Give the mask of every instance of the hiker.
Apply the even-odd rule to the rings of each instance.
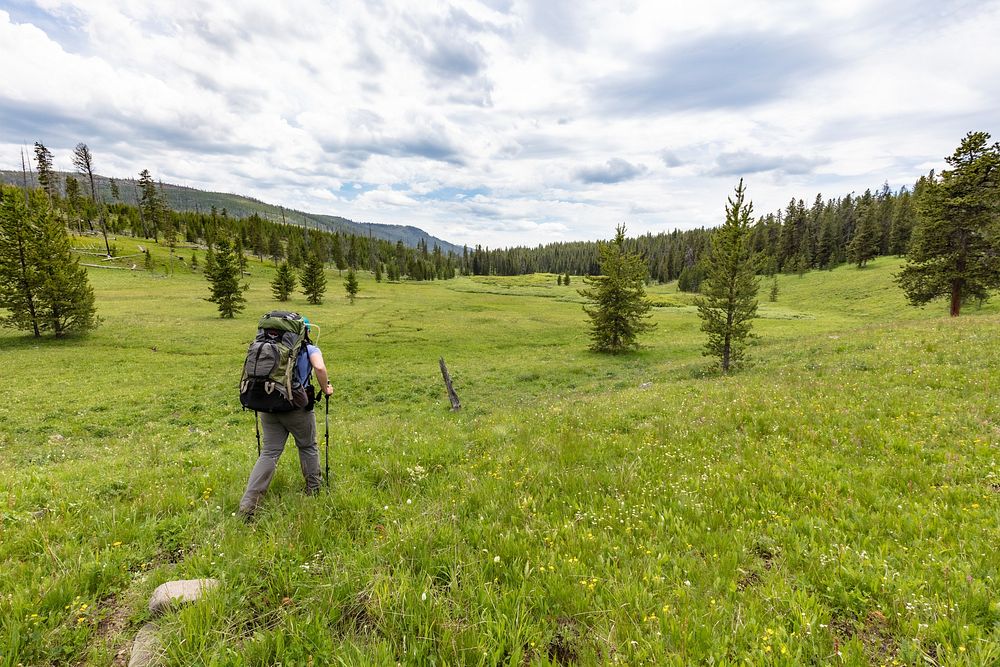
[[[259,413],[263,440],[258,458],[251,472],[246,489],[239,506],[239,514],[249,520],[256,510],[262,496],[270,485],[289,434],[293,436],[298,450],[301,470],[305,481],[307,494],[312,495],[319,491],[322,478],[317,441],[317,428],[314,412],[315,394],[309,378],[314,373],[324,395],[328,397],[333,391],[321,351],[309,338],[311,326],[307,318],[301,318],[295,313],[272,312],[265,315],[260,324],[260,333],[248,352],[248,360],[241,386],[241,403]],[[304,327],[301,338],[289,348],[298,350],[294,366],[288,370],[293,379],[289,384],[297,392],[305,391],[308,401],[294,401],[286,405],[261,409],[252,398],[244,398],[248,393],[247,371],[255,346],[274,345],[273,341],[281,341],[282,330],[266,328],[275,324],[276,317],[279,324],[291,322]],[[278,389],[272,384],[268,393],[278,396]],[[305,403],[304,407],[294,407],[300,402]],[[260,352],[256,350],[256,359],[261,358]],[[284,354],[290,354],[287,347]]]

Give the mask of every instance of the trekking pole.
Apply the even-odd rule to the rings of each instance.
[[[325,478],[328,491],[330,487],[329,472],[329,395],[325,393],[325,401],[326,411],[325,418]]]
[[[261,443],[259,421],[259,413],[256,411],[254,411],[255,417],[255,421],[257,444],[257,454],[259,459],[261,453]]]

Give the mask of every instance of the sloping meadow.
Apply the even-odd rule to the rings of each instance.
[[[107,664],[125,660],[130,640],[148,616],[144,603],[155,586],[175,578],[217,577],[223,585],[200,603],[169,613],[160,623],[164,664],[673,664],[988,664],[1000,660],[1000,557],[1000,408],[996,401],[1000,317],[992,305],[952,321],[941,310],[910,310],[890,282],[896,264],[881,259],[870,267],[779,278],[779,302],[762,300],[754,365],[728,378],[717,375],[700,355],[698,320],[689,299],[670,286],[653,287],[657,327],[636,354],[608,358],[587,352],[586,323],[574,290],[548,277],[469,279],[422,284],[377,284],[364,275],[357,304],[348,305],[334,271],[325,305],[307,308],[301,296],[291,303],[323,327],[320,340],[336,389],[329,411],[331,487],[317,498],[306,497],[291,442],[257,521],[248,526],[233,515],[256,452],[253,415],[240,411],[236,391],[240,365],[258,315],[275,306],[266,287],[274,269],[253,262],[248,310],[233,322],[217,319],[201,276],[184,270],[168,278],[121,271],[91,272],[104,325],[88,338],[60,342],[0,333],[0,357],[8,389],[0,419],[0,664]],[[444,356],[465,408],[450,413],[436,362]],[[318,410],[321,451],[326,413]]]

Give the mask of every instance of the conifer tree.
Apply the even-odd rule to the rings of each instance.
[[[777,276],[773,276],[771,288],[769,294],[769,299],[771,302],[775,302],[778,300],[779,288],[777,280]]]
[[[725,223],[712,235],[711,248],[706,263],[706,276],[703,287],[704,296],[696,300],[699,315],[703,321],[701,329],[709,335],[704,354],[719,358],[723,373],[728,373],[732,366],[746,358],[745,348],[751,336],[752,320],[756,317],[758,282],[752,244],[751,225],[752,203],[745,201],[745,189],[741,178],[734,196],[728,198]]]
[[[23,193],[17,190],[0,186],[0,257],[0,308],[5,308],[9,313],[0,320],[0,324],[19,329],[30,329],[36,338],[41,334],[37,302],[37,295],[43,276],[33,260],[35,249],[34,245],[41,231],[36,217],[28,215]],[[35,208],[42,205],[41,200],[36,196]]]
[[[567,271],[564,276],[563,280],[563,284],[567,286],[571,285],[570,284],[570,273]]]
[[[144,169],[140,174],[139,187],[141,191],[141,198],[139,202],[139,211],[143,222],[144,232],[147,236],[157,240],[161,223],[161,219],[165,206],[161,200],[155,184],[148,169]]]
[[[309,253],[301,278],[302,293],[307,297],[307,302],[313,305],[317,305],[321,304],[326,290],[327,284],[323,263],[319,256],[314,253]]]
[[[51,151],[41,143],[36,141],[34,144],[34,150],[36,158],[36,170],[38,182],[51,202],[55,202],[59,193],[59,188],[58,177],[54,170],[53,163],[53,157]]]
[[[67,176],[65,183],[65,189],[66,197],[64,203],[65,208],[72,223],[75,223],[73,227],[82,231],[82,221],[80,217],[82,202],[80,191],[79,184],[76,178],[72,176]]]
[[[86,270],[72,254],[70,240],[64,225],[53,213],[52,209],[46,206],[34,208],[32,213],[40,215],[40,235],[36,242],[36,263],[43,277],[37,292],[37,313],[44,329],[51,330],[58,338],[70,333],[82,333],[96,328],[99,322],[96,312],[94,291],[89,282]]]
[[[246,272],[248,269],[248,260],[245,251],[244,245],[241,236],[237,233],[233,246],[233,251],[237,259],[240,273]]]
[[[279,235],[276,230],[270,234],[268,242],[268,253],[277,267],[279,262],[283,258],[284,252]]]
[[[287,301],[297,285],[297,280],[294,273],[286,260],[279,266],[271,285],[273,295],[275,299],[282,302]]]
[[[888,245],[888,251],[892,254],[899,256],[905,255],[908,247],[913,226],[914,215],[911,193],[905,189],[896,196],[889,232]]]
[[[599,267],[602,275],[584,277],[586,287],[578,292],[590,302],[583,308],[591,319],[590,336],[592,342],[590,349],[598,352],[619,353],[639,346],[637,337],[656,326],[648,322],[651,305],[645,295],[645,282],[648,272],[646,263],[642,257],[625,249],[625,224],[616,227],[616,234],[613,241],[599,244]]]
[[[557,285],[562,286],[563,282],[563,278],[562,274],[557,274]]]
[[[3,325],[30,330],[37,337],[47,329],[60,337],[72,332],[84,332],[97,326],[93,292],[85,270],[71,254],[70,241],[65,227],[55,214],[42,190],[31,193],[31,208],[26,207],[21,192],[4,189],[0,206],[0,308],[5,308],[9,314],[2,321]]]
[[[344,282],[344,287],[351,304],[353,304],[358,293],[359,289],[359,284],[353,269],[348,269],[347,277]]]
[[[211,269],[206,269],[205,275],[210,284],[210,295],[209,300],[217,304],[221,318],[231,319],[245,308],[246,298],[242,295],[250,286],[241,282],[242,275],[238,258],[233,244],[225,239],[220,239],[216,244],[214,251],[210,253],[211,261]]]
[[[701,262],[684,267],[681,271],[678,278],[678,290],[683,292],[696,293],[700,291],[702,283],[704,279],[704,270]]]
[[[374,278],[376,282],[381,283],[383,278],[383,264],[380,260],[375,262]]]
[[[1000,232],[997,228],[997,218],[1000,207],[1000,143],[989,144],[990,135],[985,132],[969,132],[951,157],[945,158],[951,168],[942,172],[939,178],[932,176],[926,181],[917,196],[918,219],[911,238],[906,265],[896,279],[913,305],[923,305],[938,297],[950,298],[950,316],[959,316],[962,304],[971,297],[982,301],[988,298],[990,290],[1000,288]]]
[[[879,206],[873,202],[865,208],[861,215],[861,219],[854,236],[848,246],[847,252],[849,260],[855,263],[858,268],[863,268],[867,262],[877,256],[879,251],[880,233],[878,222]]]

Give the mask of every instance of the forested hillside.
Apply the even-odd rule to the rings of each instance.
[[[207,213],[214,209],[219,212],[225,211],[231,218],[246,218],[256,215],[265,220],[336,232],[341,234],[370,237],[393,242],[400,240],[407,246],[416,248],[421,242],[432,248],[436,244],[445,252],[461,252],[461,247],[432,236],[423,230],[413,226],[358,222],[339,216],[310,213],[271,204],[243,195],[208,191],[167,183],[157,183],[158,188],[169,209],[180,212]],[[116,201],[137,205],[141,197],[140,183],[133,179],[113,179],[95,174],[96,191],[99,199],[109,202]],[[0,182],[22,186],[26,176],[20,172],[0,170]],[[53,172],[61,195],[66,196],[66,186],[79,175],[65,172]],[[29,186],[36,186],[38,179],[33,172],[26,175]]]

